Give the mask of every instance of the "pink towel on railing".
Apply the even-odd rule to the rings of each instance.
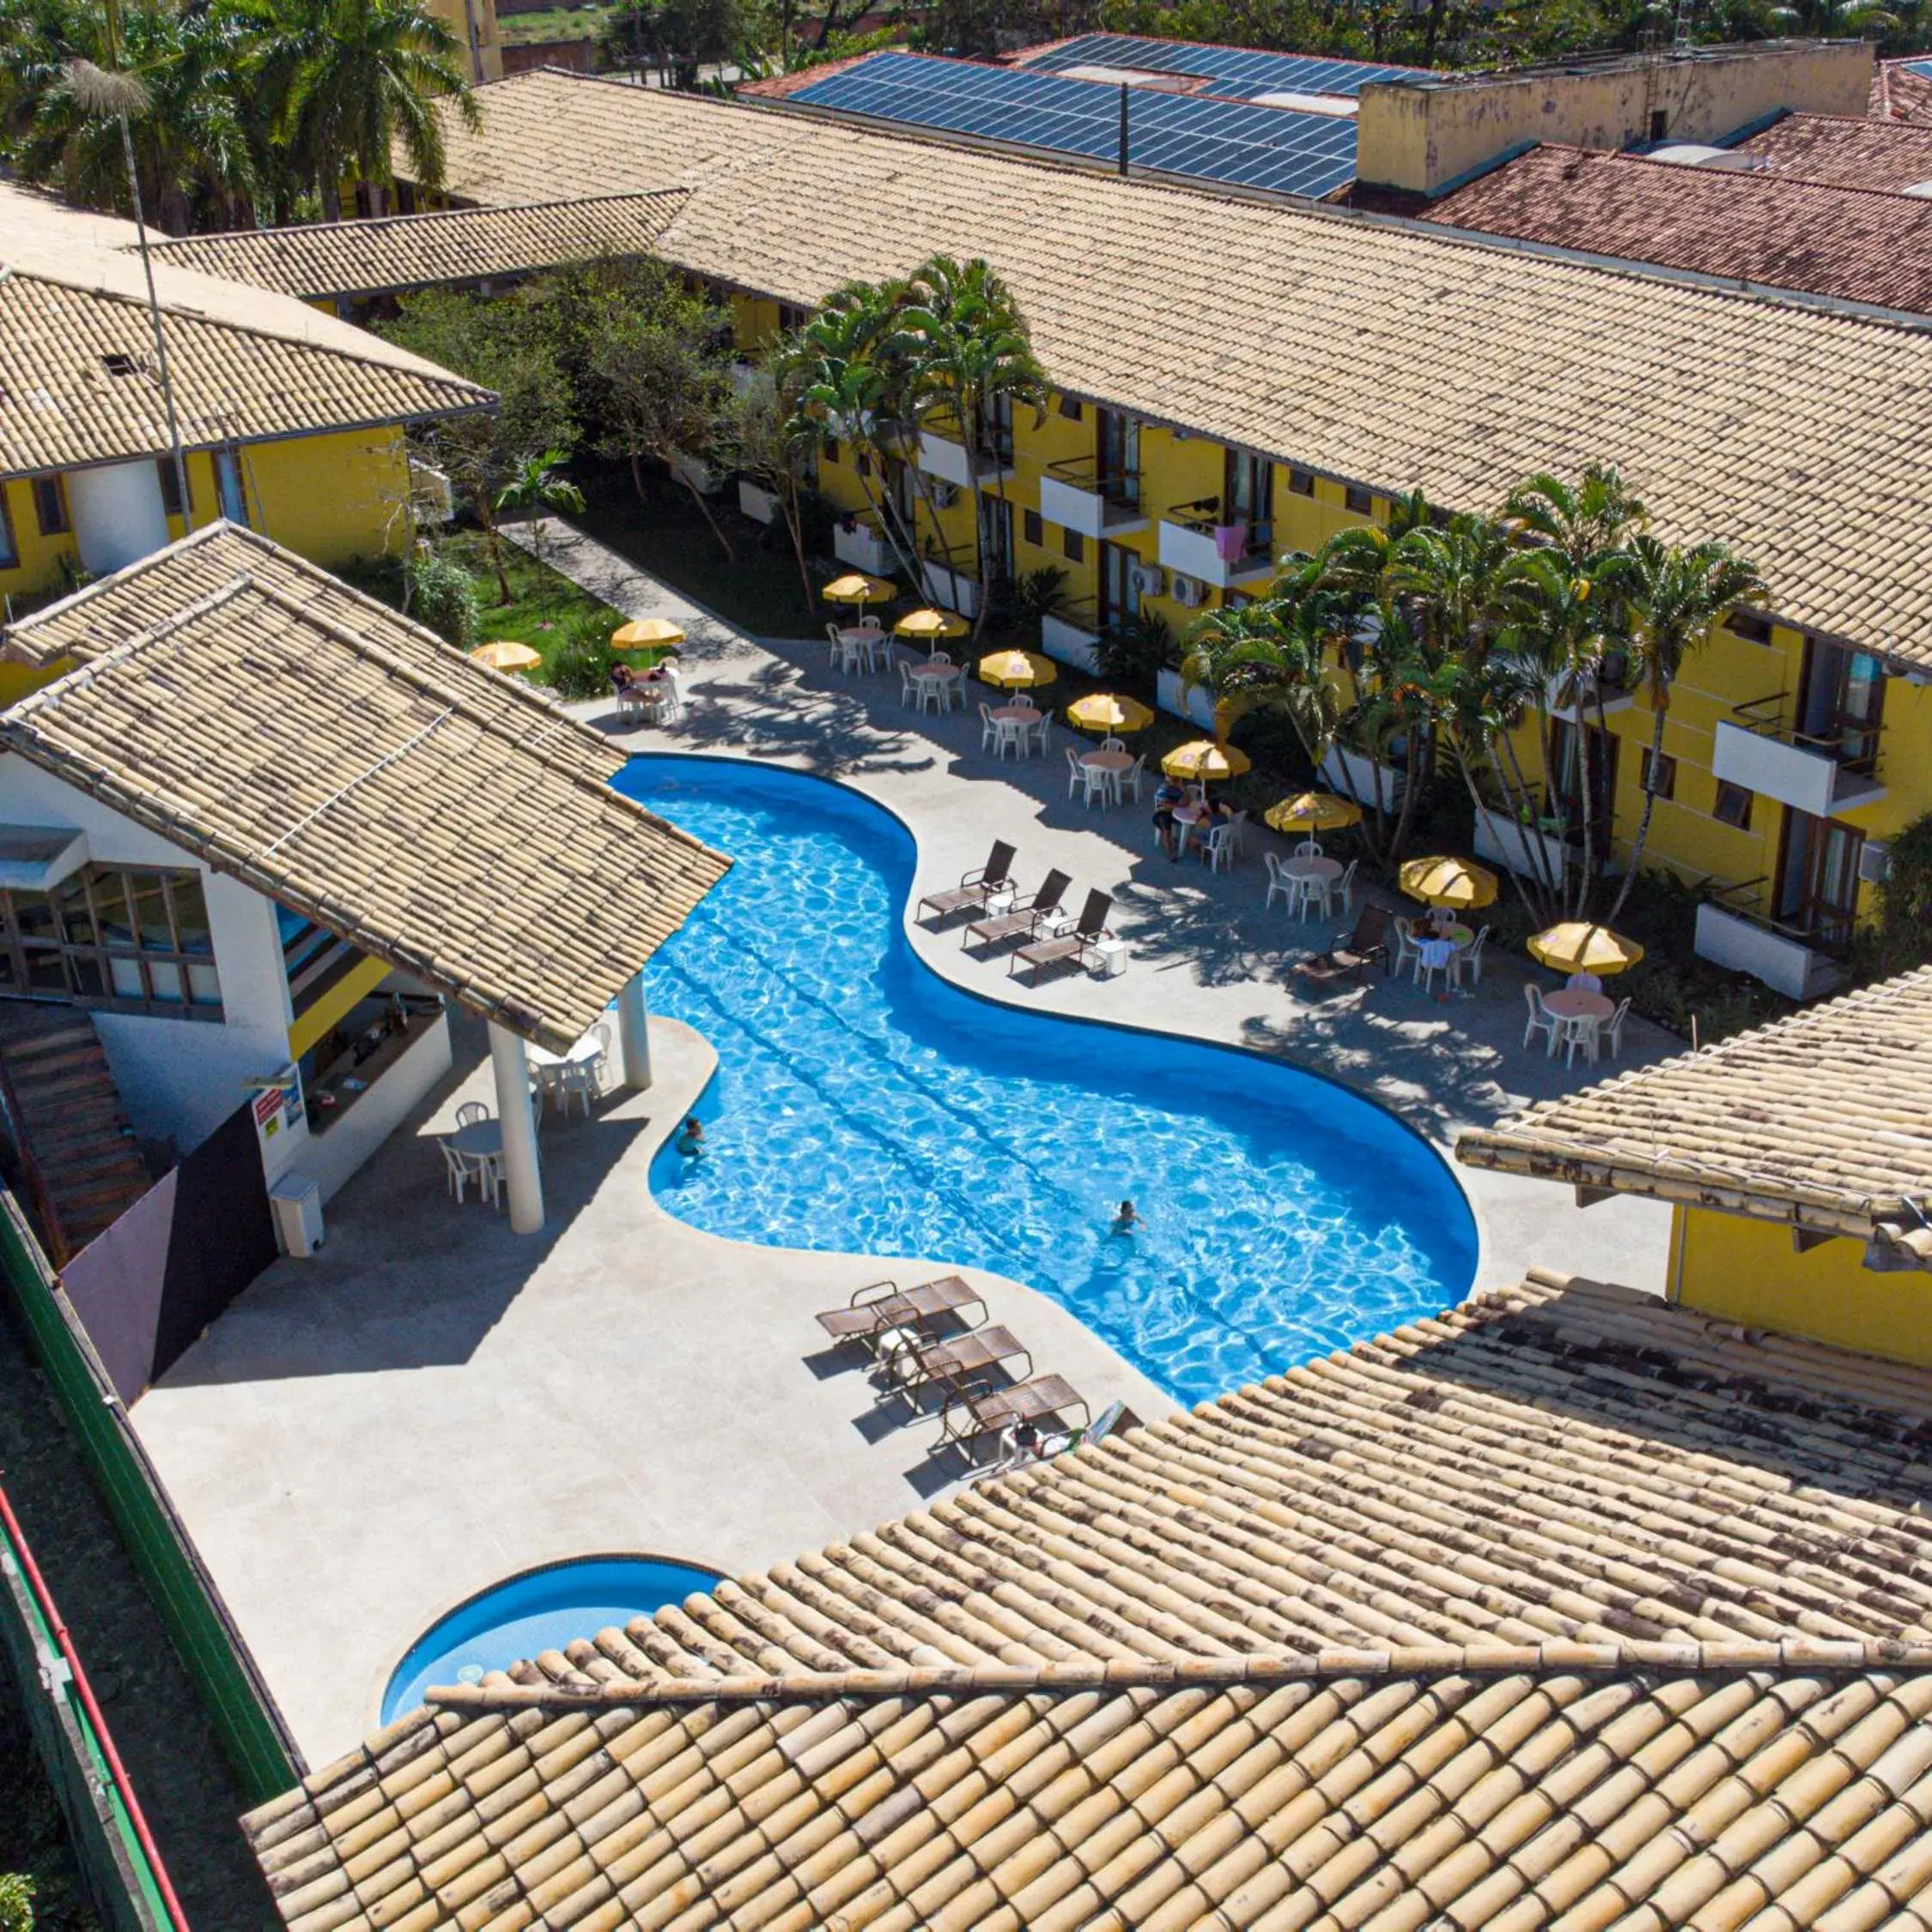
[[[1213,531],[1218,557],[1224,562],[1238,562],[1245,554],[1249,526],[1244,523],[1217,526]]]

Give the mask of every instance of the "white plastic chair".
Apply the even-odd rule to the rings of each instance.
[[[1399,915],[1391,920],[1391,930],[1395,939],[1397,950],[1393,969],[1394,975],[1398,977],[1420,956],[1413,920]]]
[[[1582,1016],[1559,1021],[1567,1066],[1573,1066],[1577,1048],[1582,1048],[1589,1064],[1595,1064],[1598,1059],[1601,1022],[1595,1016]]]
[[[946,686],[942,681],[930,677],[916,677],[913,678],[919,711],[922,714],[928,709],[945,709],[949,702]]]
[[[592,1028],[587,1036],[596,1042],[597,1051],[586,1058],[568,1060],[560,1069],[559,1089],[562,1110],[567,1115],[572,1097],[580,1099],[585,1117],[589,1118],[592,1102],[601,1090],[601,1076],[610,1054],[610,1036],[607,1024],[600,1022]]]
[[[489,1106],[480,1102],[471,1102],[459,1105],[454,1120],[459,1129],[486,1122],[493,1117]]]
[[[1083,802],[1091,809],[1097,798],[1103,805],[1109,801],[1109,789],[1107,773],[1084,765],[1076,748],[1071,745],[1064,748],[1069,771],[1069,798],[1078,790],[1084,793]]]
[[[1322,877],[1310,877],[1297,881],[1301,889],[1301,916],[1307,917],[1318,904],[1324,918],[1334,916],[1334,896],[1338,882]]]
[[[1360,861],[1358,858],[1349,862],[1338,882],[1335,890],[1340,898],[1344,912],[1352,912],[1353,908],[1353,896],[1356,876]]]
[[[479,1182],[479,1194],[483,1192],[481,1175],[470,1161],[447,1143],[440,1144],[446,1166],[446,1176],[449,1191],[459,1203],[463,1200],[467,1182],[474,1176]]]
[[[1201,860],[1214,872],[1232,863],[1236,828],[1231,822],[1224,821],[1214,825],[1200,842],[1199,850]]]
[[[923,709],[923,694],[920,681],[914,677],[910,665],[901,659],[898,666],[901,678],[902,704],[908,707],[917,706]]]
[[[829,642],[828,663],[835,667],[840,665],[842,660],[845,650],[844,641],[841,634],[841,628],[836,623],[828,623],[825,627]]]
[[[1132,766],[1120,775],[1120,790],[1123,794],[1130,790],[1135,803],[1140,802],[1145,764],[1145,755],[1136,756]]]
[[[663,693],[662,714],[665,721],[675,721],[683,717],[685,708],[678,671],[674,665],[667,665],[663,667]]]
[[[855,628],[865,630],[883,633],[882,619],[876,613],[862,612],[856,621]]]
[[[1610,1019],[1602,1025],[1600,1036],[1607,1042],[1612,1059],[1620,1056],[1622,1028],[1632,1005],[1631,999],[1626,996],[1619,1002]]]
[[[1480,983],[1485,951],[1491,928],[1486,925],[1479,928],[1470,945],[1460,955],[1456,963],[1458,979],[1467,974],[1472,986]]]
[[[1320,857],[1323,855],[1322,848],[1318,840],[1313,837],[1308,837],[1297,843],[1293,849],[1294,855],[1299,857]]]
[[[1422,939],[1415,944],[1414,982],[1425,991],[1433,992],[1436,976],[1439,972],[1443,976],[1445,990],[1454,984],[1455,974],[1455,956],[1451,942],[1442,939]]]
[[[1025,729],[1024,736],[1030,742],[1030,747],[1044,757],[1049,750],[1050,714],[1042,707],[1037,722]]]
[[[997,754],[997,747],[1002,727],[999,722],[993,718],[990,706],[982,700],[978,706],[982,723],[981,750],[993,749]]]
[[[1249,813],[1245,808],[1234,812],[1227,825],[1230,835],[1230,842],[1232,858],[1239,859],[1243,854],[1246,831],[1249,820]]]
[[[1268,883],[1263,909],[1272,907],[1278,895],[1288,899],[1291,913],[1296,910],[1300,898],[1298,882],[1283,872],[1283,862],[1273,849],[1263,852]]]
[[[1556,1050],[1558,1035],[1564,1024],[1558,1016],[1549,1012],[1545,1005],[1540,987],[1533,981],[1524,984],[1524,993],[1528,1009],[1528,1015],[1523,1045],[1527,1048],[1538,1031],[1546,1032],[1548,1040],[1547,1054],[1552,1058]]]

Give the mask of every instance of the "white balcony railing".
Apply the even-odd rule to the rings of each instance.
[[[1838,963],[1796,935],[1785,933],[1708,901],[1698,908],[1693,948],[1698,956],[1728,969],[1749,975],[1791,999],[1805,1001],[1833,991],[1843,975]]]
[[[1126,536],[1145,529],[1151,519],[1140,506],[1109,495],[1088,483],[1048,474],[1041,477],[1039,509],[1044,519],[1096,540]]]
[[[1246,525],[1219,526],[1162,519],[1158,526],[1158,558],[1163,567],[1222,589],[1267,579],[1274,574],[1274,562],[1266,542],[1255,547],[1254,532]]]
[[[1044,654],[1096,676],[1099,673],[1099,636],[1072,621],[1048,614],[1041,618],[1041,647]]]
[[[918,444],[917,465],[921,471],[963,489],[972,489],[975,478],[965,447],[960,441],[922,432]],[[990,487],[1015,473],[1012,458],[981,450],[977,458],[977,480],[981,488]]]
[[[839,561],[856,569],[875,576],[884,576],[891,573],[895,565],[886,542],[878,531],[865,523],[855,523],[848,528],[842,525],[834,527],[833,552]]]
[[[1560,884],[1578,859],[1561,838],[1534,827],[1526,826],[1503,814],[1484,810],[1476,814],[1473,845],[1477,857],[1516,874],[1550,884]]]
[[[1884,799],[1886,788],[1876,779],[1849,769],[1823,750],[1721,720],[1716,726],[1713,764],[1715,776],[1818,817],[1828,817]]]

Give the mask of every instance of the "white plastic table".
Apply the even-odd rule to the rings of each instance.
[[[939,692],[942,708],[950,708],[956,696],[959,695],[961,667],[957,665],[928,663],[909,666],[909,675],[922,687],[934,689]]]
[[[502,1150],[501,1121],[493,1118],[459,1127],[449,1138],[448,1144],[456,1153],[470,1158],[486,1158],[501,1156]]]

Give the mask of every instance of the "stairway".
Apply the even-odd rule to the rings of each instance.
[[[151,1185],[97,1032],[86,1012],[62,1006],[0,1000],[0,1095],[10,1137],[25,1145],[15,1150],[26,1179],[22,1201],[37,1220],[57,1267],[117,1219]]]

